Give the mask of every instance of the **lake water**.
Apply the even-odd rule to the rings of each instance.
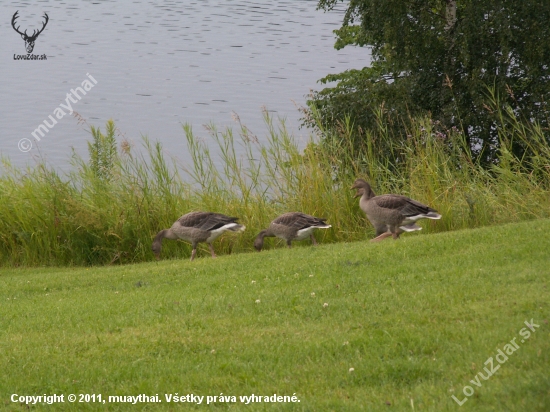
[[[309,90],[323,88],[316,81],[328,74],[369,65],[370,55],[365,48],[348,48],[338,51],[333,48],[334,38],[332,31],[340,26],[344,10],[328,13],[316,10],[317,1],[185,1],[61,1],[46,0],[38,2],[5,1],[0,4],[2,39],[0,43],[0,109],[2,124],[0,131],[0,151],[17,165],[33,164],[39,155],[53,166],[65,169],[73,147],[79,154],[87,155],[88,125],[104,127],[106,121],[112,118],[123,135],[139,147],[141,134],[161,142],[167,153],[186,163],[187,157],[182,123],[191,123],[197,136],[209,136],[202,125],[212,123],[221,129],[227,126],[236,126],[231,113],[237,113],[243,123],[260,139],[265,132],[261,108],[265,106],[275,117],[285,118],[287,125],[299,139],[306,141],[309,131],[299,128],[301,116],[294,103],[303,106]],[[36,39],[33,55],[46,55],[47,60],[19,60],[17,56],[26,55],[25,42],[11,26],[12,17],[17,10],[16,27],[30,35],[43,25],[45,12],[50,17],[47,26]],[[85,82],[88,90],[71,104],[66,95]],[[43,136],[34,132],[45,119],[51,127]],[[87,124],[81,123],[68,112],[69,103]]]

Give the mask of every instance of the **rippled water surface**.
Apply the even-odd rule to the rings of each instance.
[[[316,10],[317,1],[191,1],[187,2],[135,1],[60,1],[47,0],[39,2],[0,2],[2,39],[0,43],[0,110],[2,114],[0,133],[0,151],[17,165],[24,165],[40,154],[51,164],[63,168],[68,162],[72,147],[85,156],[89,134],[85,125],[103,126],[111,117],[126,138],[139,145],[141,134],[160,141],[168,153],[186,162],[186,146],[181,123],[191,123],[197,135],[207,137],[203,124],[213,123],[220,129],[230,125],[235,126],[233,111],[260,138],[265,132],[261,109],[264,105],[273,115],[285,118],[290,129],[305,139],[308,133],[306,129],[299,129],[300,115],[294,104],[304,105],[308,90],[322,88],[316,81],[327,74],[369,65],[367,49],[353,48],[335,51],[332,31],[341,25],[342,11],[326,13]],[[36,40],[33,55],[47,55],[47,60],[15,60],[14,56],[26,54],[24,40],[11,27],[12,16],[18,10],[16,25],[29,34],[41,27],[44,13],[49,14],[49,23]],[[83,124],[59,104],[67,106],[66,95],[89,79],[88,92],[71,106],[87,124]],[[38,142],[32,135],[33,131],[51,115],[57,122]],[[32,149],[25,153],[17,148],[22,138],[25,144],[32,143]]]

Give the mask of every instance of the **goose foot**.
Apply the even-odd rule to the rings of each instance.
[[[371,242],[377,242],[381,241],[390,236],[392,236],[394,235],[390,232],[384,232],[375,238],[370,241]]]

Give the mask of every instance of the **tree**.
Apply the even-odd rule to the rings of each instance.
[[[364,129],[373,129],[376,121],[375,111],[383,104],[386,115],[398,120],[392,124],[399,130],[410,116],[429,115],[446,128],[460,127],[467,136],[471,149],[486,161],[491,161],[498,147],[496,120],[488,102],[489,90],[493,90],[502,105],[510,105],[517,115],[528,121],[537,121],[546,129],[549,121],[550,73],[550,1],[543,0],[349,0],[341,29],[336,30],[337,40],[335,45],[337,49],[350,45],[369,47],[372,54],[372,67],[325,76],[320,83],[337,82],[336,86],[326,88],[313,94],[308,101],[309,110],[318,112],[324,128],[349,116],[355,125]],[[318,8],[328,11],[332,10],[339,0],[319,0]]]

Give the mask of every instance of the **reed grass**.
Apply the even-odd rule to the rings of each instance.
[[[344,242],[371,238],[374,233],[349,188],[356,177],[368,178],[376,193],[401,193],[428,204],[443,214],[442,221],[423,222],[424,232],[439,232],[550,217],[550,147],[539,125],[519,121],[510,109],[496,107],[500,122],[499,160],[488,168],[473,161],[461,130],[442,130],[428,118],[413,119],[407,138],[396,140],[388,134],[381,116],[379,131],[360,134],[349,124],[342,124],[330,131],[320,129],[303,150],[283,121],[276,122],[264,111],[267,133],[260,139],[236,118],[238,128],[219,131],[212,124],[206,127],[207,136],[198,135],[188,123],[182,127],[192,161],[188,165],[167,155],[160,144],[143,137],[141,149],[137,149],[124,139],[117,144],[115,123],[109,121],[104,132],[93,126],[89,160],[73,154],[70,172],[63,174],[41,162],[24,170],[12,166],[8,159],[2,159],[4,170],[0,180],[0,263],[4,265],[97,265],[151,261],[151,241],[156,232],[171,225],[178,217],[192,210],[208,210],[239,217],[248,228],[243,235],[225,235],[214,244],[220,254],[252,251],[253,237],[279,214],[288,211],[300,211],[327,219],[334,229],[318,234],[320,242]],[[190,246],[182,242],[165,241],[162,253],[164,259],[190,257]],[[520,159],[508,149],[519,142],[526,150]],[[280,247],[284,243],[274,240],[267,247]]]

